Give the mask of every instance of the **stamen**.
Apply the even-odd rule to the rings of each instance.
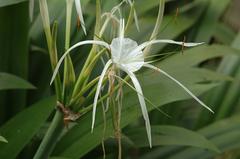
[[[182,47],[182,54],[183,56],[185,42],[186,40],[186,36],[184,36]]]

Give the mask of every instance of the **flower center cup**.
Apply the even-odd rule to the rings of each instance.
[[[125,68],[132,72],[138,71],[144,64],[144,55],[142,51],[137,51],[139,52],[134,51],[138,46],[137,42],[129,38],[115,38],[114,40],[113,38],[111,45],[110,44],[112,59],[113,63],[117,65],[117,66],[120,65],[120,66]]]

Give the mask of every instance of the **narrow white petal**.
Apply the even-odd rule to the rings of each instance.
[[[125,24],[125,23],[124,19],[120,19],[119,30],[119,37],[122,41],[124,38]]]
[[[103,34],[106,28],[109,23],[109,22],[111,19],[117,22],[118,23],[120,23],[118,18],[116,18],[118,17],[114,15],[116,11],[120,11],[119,12],[121,18],[120,6],[124,4],[126,0],[121,1],[118,5],[117,5],[113,7],[110,13],[107,12],[102,14],[101,18],[104,18],[102,17],[106,16],[105,22],[104,22],[100,32],[99,34],[100,38]]]
[[[124,19],[120,19],[119,34],[119,46],[118,50],[119,54],[121,54],[123,49],[124,37],[125,26]]]
[[[146,47],[150,45],[156,44],[159,43],[165,43],[172,44],[181,45],[187,47],[192,47],[200,45],[204,44],[202,43],[204,42],[200,43],[190,43],[180,42],[172,40],[168,40],[165,39],[161,40],[153,40],[145,42],[140,45],[134,50],[131,52],[138,52],[142,50]]]
[[[85,24],[82,11],[80,0],[75,0],[75,4],[79,19],[83,30],[85,35],[86,35],[86,31]]]
[[[151,147],[152,147],[151,130],[151,129],[148,113],[146,106],[146,105],[143,94],[141,87],[141,86],[138,80],[134,74],[134,73],[130,71],[127,68],[121,67],[120,68],[127,73],[130,77],[132,81],[137,92],[140,92],[138,93],[137,93],[139,100],[143,116],[144,120],[145,120],[145,124],[148,138],[150,146]]]
[[[136,10],[137,9],[133,8],[134,10],[134,19],[137,30],[140,31],[139,26],[138,18],[137,15]],[[131,5],[129,6],[133,7],[133,3],[131,0],[127,0],[127,2]]]
[[[134,8],[134,19],[137,30],[140,31],[139,23],[136,11]]]
[[[136,91],[138,90],[134,89],[136,88],[134,87],[127,81],[119,76],[116,75],[112,75],[115,77],[119,79],[133,90],[137,93],[139,94],[150,104],[161,113],[164,115],[165,115],[170,118],[172,118],[170,116],[159,108],[157,107],[159,106],[157,106],[151,102],[152,101],[147,98],[142,94]]]
[[[98,98],[101,90],[103,80],[106,73],[108,69],[112,63],[112,62],[113,61],[109,60],[104,67],[104,68],[100,76],[100,79],[99,79],[95,95],[94,100],[93,106],[92,121],[92,125],[91,130],[93,131],[94,126],[95,122],[96,109],[97,105]]]
[[[125,0],[122,1],[118,4],[112,8],[111,13],[112,14],[113,14],[118,10],[120,10],[121,5],[122,5],[127,1]]]
[[[176,83],[181,87],[191,96],[200,104],[211,112],[214,113],[214,111],[205,104],[198,98],[187,88],[181,83],[173,77],[161,69],[158,68],[154,66],[149,64],[145,64],[144,66],[155,70],[161,73],[167,77],[172,80]]]
[[[55,78],[62,63],[65,57],[74,49],[82,45],[90,44],[94,44],[103,46],[107,48],[108,49],[110,49],[110,45],[109,47],[108,43],[102,41],[90,40],[85,40],[87,41],[82,41],[74,45],[65,52],[60,59],[57,64],[53,73],[53,75],[51,79],[50,85],[52,84]]]
[[[110,16],[107,16],[106,20],[104,22],[99,34],[99,37],[102,37],[103,34],[106,29],[108,24],[110,20]]]
[[[110,13],[104,13],[101,18],[102,18],[106,16],[106,18],[101,28],[99,35],[99,37],[102,37],[103,33],[104,33],[110,21],[111,20],[117,22],[115,23],[120,23],[118,18],[114,15]]]

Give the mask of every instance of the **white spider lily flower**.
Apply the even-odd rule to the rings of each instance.
[[[98,100],[102,85],[103,80],[110,66],[112,65],[128,74],[132,81],[135,88],[138,93],[138,97],[143,117],[145,121],[146,129],[150,147],[152,147],[151,130],[149,118],[147,109],[141,86],[139,82],[134,73],[139,70],[143,67],[147,67],[155,70],[161,73],[167,77],[172,80],[181,87],[192,97],[200,104],[207,109],[212,112],[214,112],[199,99],[187,88],[180,82],[161,69],[149,64],[144,61],[144,56],[143,49],[148,46],[154,44],[164,43],[180,45],[187,47],[191,47],[200,45],[203,43],[191,43],[179,42],[171,40],[154,40],[145,42],[140,45],[137,44],[137,42],[129,38],[124,38],[124,20],[120,19],[120,24],[119,37],[112,40],[111,45],[103,41],[99,41],[93,40],[83,41],[78,43],[73,46],[66,52],[64,54],[59,61],[55,69],[51,82],[52,83],[58,71],[60,66],[67,54],[74,49],[82,45],[89,44],[94,44],[103,46],[107,48],[111,53],[111,57],[104,67],[97,85],[97,89],[95,94],[93,106],[92,121],[92,131],[95,123],[95,117]]]
[[[86,35],[86,29],[84,20],[81,6],[80,0],[75,0],[75,4],[78,16],[79,20],[80,20],[81,26],[85,35]]]

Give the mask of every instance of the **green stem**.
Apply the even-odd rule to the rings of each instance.
[[[58,137],[61,133],[63,129],[63,124],[62,120],[63,116],[61,112],[58,110],[57,110],[53,120],[45,136],[33,159],[44,159],[48,158],[48,157],[52,151],[55,146],[58,139]]]
[[[34,154],[34,159],[41,159],[48,158],[48,157],[52,151],[55,146],[56,143],[59,135],[60,135],[63,128],[63,124],[62,120],[63,116],[61,112],[57,110],[48,130],[41,143],[35,155]],[[46,0],[39,0],[40,11],[42,19],[44,31],[46,36],[49,53],[50,54],[50,58],[52,69],[54,69],[56,65],[57,61],[57,51],[55,43],[57,41],[54,41],[53,38],[56,40],[55,31],[53,31],[54,36],[52,36],[50,27],[50,23],[48,11],[47,2]],[[54,82],[55,86],[55,90],[57,97],[57,101],[62,101],[62,98],[61,94],[62,90],[61,86],[61,82],[59,74],[58,73],[57,77]],[[53,30],[56,29],[55,26]]]

